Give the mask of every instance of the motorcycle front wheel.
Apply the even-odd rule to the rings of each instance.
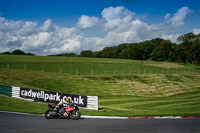
[[[75,120],[80,118],[81,114],[78,110],[74,110],[70,115],[69,118],[70,116],[70,118]]]
[[[47,110],[45,113],[45,117],[48,119],[50,119],[54,118],[55,114],[55,111],[53,110],[49,110],[51,109]]]

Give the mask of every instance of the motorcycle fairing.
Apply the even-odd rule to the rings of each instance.
[[[69,108],[65,107],[64,108],[67,112],[70,111],[75,110],[73,109],[75,108],[70,106]]]

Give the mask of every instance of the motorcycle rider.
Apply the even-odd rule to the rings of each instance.
[[[70,97],[66,97],[68,98],[64,98],[66,99],[58,103],[57,108],[61,110],[59,111],[62,115],[67,116],[68,114],[67,115],[66,111],[64,107],[70,108],[68,107],[71,106],[72,102],[71,103],[71,98]]]

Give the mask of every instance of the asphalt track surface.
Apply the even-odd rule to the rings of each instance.
[[[11,114],[13,113],[0,112],[0,133],[200,133],[200,119],[131,119],[127,120],[113,119],[81,119],[77,120],[65,119],[47,119],[43,116],[35,115]]]

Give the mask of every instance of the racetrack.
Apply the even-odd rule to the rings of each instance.
[[[116,119],[81,119],[77,120],[65,119],[46,119],[44,116],[36,115],[13,114],[13,113],[0,112],[0,132],[3,133],[37,133],[35,132],[42,133],[56,133],[60,132],[64,133],[78,133],[76,132],[85,133],[100,133],[104,132],[109,133],[200,133],[200,119],[134,119],[130,120]]]

